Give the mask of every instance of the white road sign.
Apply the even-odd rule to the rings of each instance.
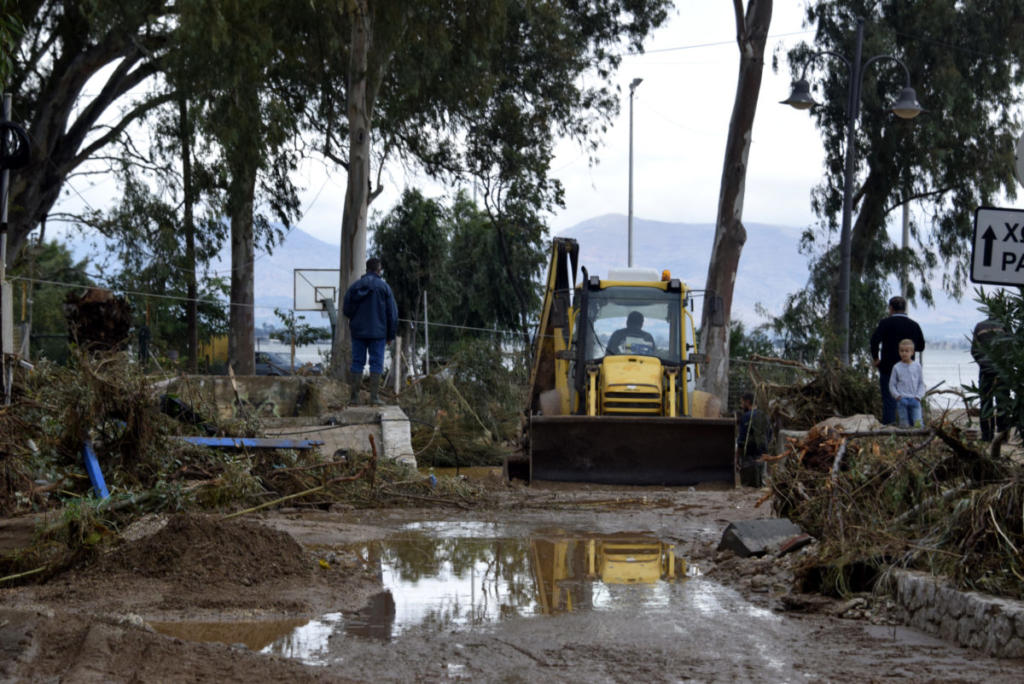
[[[971,268],[971,278],[972,282],[1008,285],[1024,285],[1024,210],[987,207],[980,207],[976,210]]]

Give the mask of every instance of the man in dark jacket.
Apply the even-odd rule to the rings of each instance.
[[[352,361],[348,380],[351,387],[350,403],[358,403],[358,392],[367,356],[369,353],[370,375],[370,403],[383,404],[378,395],[386,346],[396,337],[398,318],[397,307],[391,289],[381,276],[381,264],[379,259],[371,258],[366,261],[366,274],[347,289],[343,302],[343,314],[348,318],[352,342]]]
[[[925,341],[920,326],[906,315],[906,300],[902,297],[896,296],[889,299],[888,316],[880,321],[870,340],[871,353],[874,364],[878,369],[881,394],[883,406],[882,423],[888,425],[897,423],[896,403],[889,392],[889,382],[893,366],[900,361],[899,344],[902,339],[909,339],[913,341],[916,355],[923,353],[925,346]]]
[[[976,325],[973,331],[971,353],[979,367],[979,380],[981,435],[983,441],[991,441],[997,431],[1001,432],[1007,429],[1009,421],[1003,405],[1004,401],[1000,396],[999,377],[994,365],[989,357],[990,352],[1005,334],[1002,324],[993,318],[987,318]]]
[[[772,430],[770,421],[765,413],[754,406],[755,398],[753,392],[744,392],[741,397],[741,414],[738,427],[737,444],[737,463],[740,475],[740,482],[743,486],[762,487],[764,482],[765,464],[761,459],[763,455],[771,451]]]

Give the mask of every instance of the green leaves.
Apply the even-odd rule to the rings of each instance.
[[[883,301],[892,293],[890,284],[906,269],[910,284],[909,299],[930,302],[933,276],[942,275],[944,290],[959,297],[965,285],[975,207],[1017,194],[1013,175],[1013,143],[1022,125],[1016,98],[1023,79],[1024,5],[1014,0],[989,0],[967,3],[948,0],[923,4],[895,2],[867,3],[857,0],[819,0],[808,6],[807,19],[817,28],[814,44],[802,44],[789,53],[791,73],[798,79],[806,63],[815,98],[824,104],[811,111],[826,144],[825,177],[812,194],[812,206],[820,220],[807,245],[813,266],[805,297],[816,302],[832,300],[838,271],[830,268],[842,215],[849,73],[845,63],[831,56],[811,61],[814,51],[831,51],[853,58],[856,18],[865,17],[863,64],[876,55],[896,57],[909,68],[910,81],[926,111],[911,122],[898,119],[885,109],[905,83],[905,71],[890,59],[875,60],[863,73],[860,117],[856,120],[856,168],[853,195],[851,331],[870,330],[884,309]],[[910,246],[904,251],[891,240],[886,226],[899,221],[904,202],[911,201]],[[819,341],[834,324],[827,316],[815,324]],[[866,347],[851,339],[851,353],[866,353]]]
[[[465,192],[459,192],[447,207],[437,200],[426,198],[418,190],[406,190],[399,204],[376,224],[373,230],[373,253],[382,260],[386,278],[394,292],[401,319],[421,319],[423,293],[427,292],[431,320],[472,328],[523,329],[523,321],[540,305],[532,279],[543,259],[542,245],[543,233],[526,231],[506,223],[501,225],[478,208]],[[458,337],[459,330],[432,330],[430,334],[432,343],[444,336]],[[525,293],[525,307],[520,304],[520,296],[516,290]],[[502,242],[499,231],[507,235]]]

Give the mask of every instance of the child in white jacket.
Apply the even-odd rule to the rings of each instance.
[[[900,427],[913,426],[921,426],[922,416],[921,402],[926,390],[923,379],[922,367],[917,361],[912,360],[915,350],[913,341],[909,339],[900,340],[898,347],[900,362],[894,365],[890,376],[889,389],[891,395],[897,404],[897,414]]]

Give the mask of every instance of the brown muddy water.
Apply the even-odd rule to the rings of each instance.
[[[467,521],[405,522],[384,539],[320,549],[326,560],[357,556],[378,578],[381,588],[360,611],[330,612],[302,621],[150,624],[157,630],[180,638],[237,644],[321,668],[332,675],[365,681],[606,682],[667,681],[855,681],[897,678],[1020,681],[1021,663],[996,661],[903,627],[876,627],[866,623],[777,612],[708,577],[677,553],[677,545],[649,532],[599,532],[558,527],[524,520],[503,522]]]

